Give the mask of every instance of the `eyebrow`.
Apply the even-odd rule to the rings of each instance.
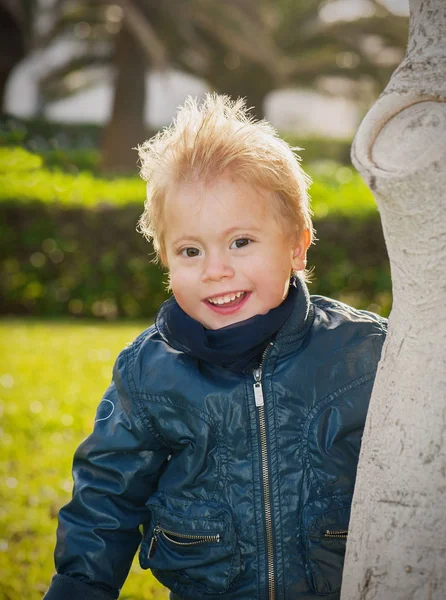
[[[242,225],[236,225],[238,226],[231,227],[222,232],[222,237],[226,237],[231,234],[237,231],[249,233],[247,232],[257,232],[261,230],[260,228],[248,225],[246,226]],[[200,242],[201,238],[191,235],[186,235],[172,241],[172,245],[176,245],[181,243],[183,241],[191,241]]]

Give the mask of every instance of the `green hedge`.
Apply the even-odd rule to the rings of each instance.
[[[0,148],[0,201],[25,203],[37,201],[52,204],[56,203],[68,206],[96,206],[102,203],[118,206],[122,206],[130,202],[142,202],[145,195],[145,184],[138,176],[124,177],[98,177],[87,170],[74,175],[57,168],[49,168],[41,154],[32,153],[21,147],[12,148]],[[343,215],[362,219],[376,213],[376,205],[372,195],[357,172],[352,168],[330,161],[325,161],[317,164],[313,164],[309,171],[314,180],[311,190],[312,206],[316,218],[320,219],[332,215]]]
[[[166,276],[151,260],[151,246],[134,230],[143,207],[144,184],[138,177],[110,179],[96,178],[89,172],[71,175],[62,171],[43,167],[43,158],[19,148],[0,150],[0,289],[3,300],[1,313],[52,316],[66,315],[99,317],[108,319],[152,317],[160,303],[166,297],[165,286]],[[327,162],[313,168],[314,183],[311,189],[318,241],[309,251],[309,265],[316,265],[309,291],[338,298],[361,308],[369,308],[387,315],[391,305],[391,289],[389,269],[379,218],[373,198],[358,175],[350,168]]]
[[[114,318],[118,316],[134,317],[153,316],[155,309],[165,297],[162,274],[158,268],[150,262],[149,246],[134,229],[142,205],[130,204],[123,207],[89,209],[82,207],[65,208],[59,205],[33,202],[21,206],[15,203],[1,203],[0,208],[2,215],[0,232],[1,280],[4,313],[52,316],[68,314]]]
[[[99,125],[67,124],[54,123],[39,119],[29,120],[21,120],[4,114],[0,119],[0,146],[13,148],[19,145],[23,148],[38,154],[43,159],[45,166],[56,167],[65,171],[76,174],[81,170],[98,172],[101,165],[101,155],[98,148],[102,134],[102,129]],[[136,170],[136,151],[135,153],[135,172]]]
[[[58,168],[46,168],[42,155],[30,152],[20,147],[0,148],[0,201],[11,201],[21,203],[25,203],[38,201],[47,204],[61,204],[69,206],[96,206],[101,203],[116,205],[123,205],[129,202],[143,200],[145,193],[144,182],[137,176],[130,177],[102,178],[97,177],[91,172],[85,171],[75,174],[70,174]]]

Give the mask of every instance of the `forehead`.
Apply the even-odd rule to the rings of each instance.
[[[182,182],[171,188],[166,195],[165,204],[165,235],[171,230],[180,227],[188,227],[199,228],[201,224],[207,227],[217,228],[222,225],[250,222],[256,223],[272,216],[275,210],[277,200],[272,192],[257,187],[250,183],[226,173],[215,181],[207,184],[200,181],[196,182]]]

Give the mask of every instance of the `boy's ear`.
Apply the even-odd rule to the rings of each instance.
[[[292,259],[292,266],[293,270],[298,271],[304,270],[306,267],[306,256],[307,250],[310,244],[310,233],[308,229],[305,229],[302,234],[298,243],[293,250]]]

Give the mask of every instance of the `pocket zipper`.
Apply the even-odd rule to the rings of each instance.
[[[341,538],[346,539],[348,535],[348,530],[326,530],[324,533],[324,537],[329,538]]]
[[[159,536],[161,533],[170,543],[181,546],[192,546],[207,543],[218,543],[221,541],[220,534],[208,535],[197,535],[174,532],[166,529],[157,524],[154,529],[148,552],[149,559],[152,558],[155,552]],[[181,542],[169,537],[171,536],[186,539],[191,541]]]

